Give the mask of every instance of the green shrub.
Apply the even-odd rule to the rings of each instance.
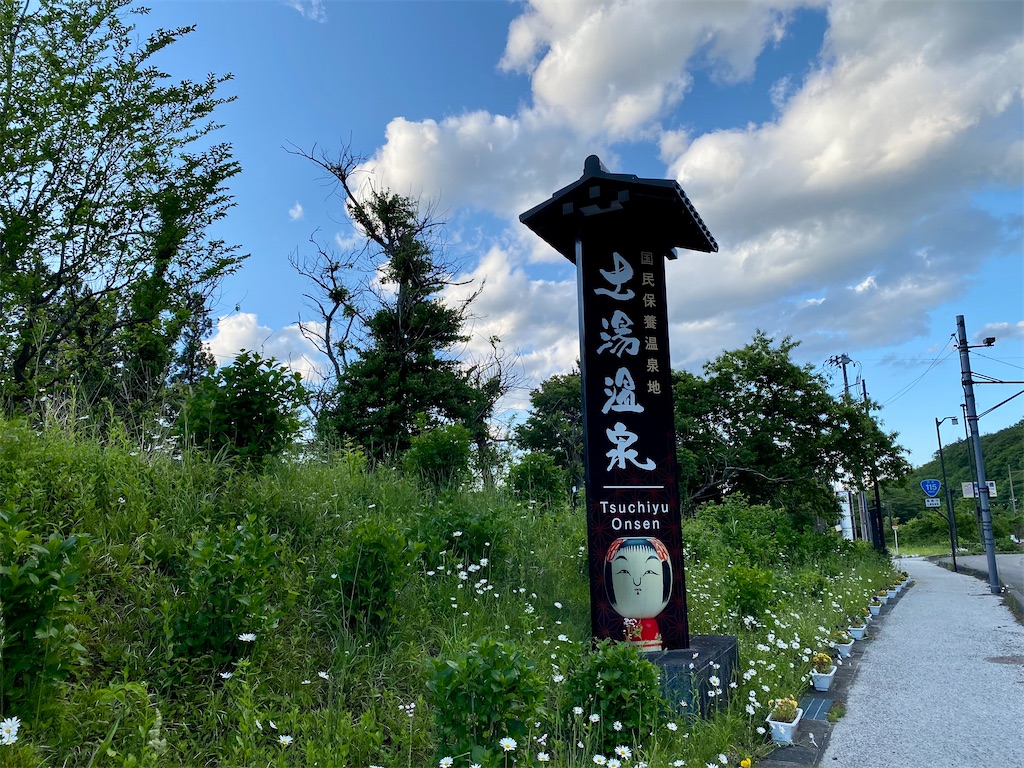
[[[467,651],[449,660],[435,659],[430,662],[430,678],[427,683],[435,713],[439,744],[446,754],[470,754],[469,762],[495,766],[499,751],[498,740],[506,736],[522,742],[534,722],[546,716],[543,706],[546,683],[533,661],[517,649],[513,643],[483,638],[471,645]]]
[[[68,621],[76,603],[75,584],[79,581],[80,536],[64,537],[54,532],[44,539],[42,534],[30,527],[30,514],[9,502],[0,509],[0,711],[10,711],[5,705],[9,703],[17,707],[26,696],[30,685],[35,682],[45,683],[66,677],[71,663],[78,654],[84,654],[85,649],[78,641],[76,628]]]
[[[728,606],[734,609],[742,616],[752,616],[758,619],[777,602],[774,586],[774,578],[771,570],[734,564],[728,568],[724,581],[724,597]]]
[[[403,456],[403,466],[406,471],[419,477],[437,490],[460,488],[468,478],[471,454],[471,439],[468,430],[460,424],[449,424],[424,431],[413,437],[409,448]]]
[[[585,657],[578,670],[570,676],[569,691],[573,701],[582,702],[585,711],[600,715],[598,748],[606,752],[623,743],[639,744],[653,730],[665,705],[659,683],[658,670],[631,644],[604,639]],[[621,731],[615,728],[615,722],[621,723]]]
[[[399,591],[411,572],[413,563],[417,556],[416,548],[410,546],[397,528],[375,519],[367,519],[357,524],[350,532],[347,545],[337,550],[330,583],[323,581],[323,604],[332,619],[344,622],[350,629],[379,634],[395,617],[394,609]]]
[[[566,495],[567,476],[565,470],[558,466],[549,454],[531,452],[526,454],[510,468],[507,480],[509,488],[520,498],[534,501],[546,507],[550,507],[564,500]]]
[[[289,371],[272,359],[263,359],[256,353],[243,350],[231,365],[212,371],[192,389],[178,418],[177,431],[187,441],[212,454],[225,453],[248,464],[258,465],[285,450],[300,431],[302,424],[298,415],[300,406],[305,396],[298,373]]]
[[[428,565],[435,566],[440,563],[440,553],[447,551],[457,558],[477,563],[484,557],[494,559],[508,536],[509,524],[506,518],[496,509],[489,505],[488,500],[467,496],[451,495],[438,499],[435,503],[422,506],[417,510],[415,518],[415,535],[423,547],[423,555]]]
[[[178,574],[182,595],[164,605],[174,656],[187,660],[209,654],[217,666],[239,656],[244,648],[237,638],[242,633],[260,633],[275,625],[282,613],[283,600],[275,587],[280,581],[283,548],[278,536],[265,531],[265,525],[251,514],[236,525],[227,524],[212,530],[206,529],[194,532],[186,553],[182,558],[184,573]]]

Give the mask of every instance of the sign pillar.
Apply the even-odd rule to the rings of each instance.
[[[677,182],[608,173],[595,155],[585,162],[584,176],[556,193],[549,201],[523,214],[519,219],[576,264],[578,282],[586,491],[592,630],[594,637],[626,640],[649,652],[690,648],[683,556],[666,294],[665,260],[675,258],[674,247],[713,252],[718,247]]]

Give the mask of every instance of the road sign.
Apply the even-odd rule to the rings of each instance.
[[[974,498],[978,496],[978,488],[977,483],[962,483],[962,493],[964,498]],[[992,480],[988,480],[986,484],[988,488],[990,498],[997,498],[996,486],[996,482]]]
[[[941,507],[941,500],[937,498],[927,498],[924,500],[926,508],[937,508]]]
[[[927,480],[922,480],[920,484],[924,492],[930,497],[935,497],[940,490],[941,484],[938,480],[932,479],[925,479]]]

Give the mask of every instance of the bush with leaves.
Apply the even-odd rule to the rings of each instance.
[[[509,488],[520,498],[536,502],[549,508],[566,499],[567,475],[566,471],[557,465],[553,457],[545,453],[531,452],[526,454],[510,468],[507,481]]]
[[[70,665],[76,655],[84,655],[85,649],[78,641],[76,628],[69,622],[76,603],[75,585],[78,581],[81,556],[79,551],[80,537],[53,533],[44,539],[43,534],[32,527],[29,511],[8,502],[0,510],[0,711],[13,711],[6,705],[13,704],[15,712],[33,684],[62,679],[68,674]]]
[[[471,437],[469,431],[460,424],[449,424],[422,431],[413,437],[409,448],[403,456],[403,466],[406,471],[417,476],[438,490],[458,488],[466,481],[469,475],[471,452]]]
[[[321,600],[330,617],[343,622],[352,630],[378,635],[396,615],[394,609],[398,594],[417,557],[417,547],[409,545],[400,531],[395,527],[373,519],[367,519],[357,524],[348,536],[348,543],[336,552],[331,584],[324,582]]]
[[[168,633],[173,645],[173,655],[186,660],[209,654],[217,665],[239,656],[242,649],[237,636],[244,632],[259,633],[275,625],[281,615],[286,596],[278,592],[284,547],[277,534],[268,533],[265,524],[251,514],[240,522],[194,532],[184,558],[183,573],[179,574],[181,596],[164,604],[165,621],[169,623]]]
[[[498,765],[498,739],[508,737],[522,741],[533,723],[545,717],[544,703],[546,683],[533,661],[513,644],[486,637],[471,644],[468,650],[451,659],[435,659],[430,662],[430,678],[427,683],[435,713],[439,744],[450,754],[469,754],[470,762],[488,766]]]
[[[263,359],[256,353],[243,350],[231,365],[209,372],[208,376],[194,386],[178,417],[177,430],[187,441],[212,454],[223,452],[248,464],[258,465],[285,450],[303,427],[298,413],[305,396],[298,373],[290,371],[272,358]]]
[[[600,716],[598,723],[600,743],[599,748],[606,752],[623,743],[640,743],[654,728],[665,705],[659,682],[658,669],[631,644],[604,639],[583,660],[578,670],[570,677],[569,692],[573,701],[584,702],[584,708]],[[621,723],[621,731],[614,726]]]

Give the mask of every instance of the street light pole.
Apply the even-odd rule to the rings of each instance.
[[[980,499],[982,529],[988,564],[990,588],[991,594],[1000,594],[1000,587],[996,561],[988,487],[984,467],[977,421],[978,421],[969,356],[969,351],[963,315],[958,315],[956,319],[957,325],[958,347],[960,354],[963,387],[965,395],[965,405],[973,444],[978,481],[978,495]]]
[[[946,490],[947,504],[947,518],[951,549],[953,571],[958,572],[956,557],[957,543],[957,535],[955,513],[951,491],[948,484],[944,461],[943,449],[939,427],[941,423],[950,419],[954,425],[958,423],[957,417],[949,416],[942,419],[935,419],[943,486]]]

